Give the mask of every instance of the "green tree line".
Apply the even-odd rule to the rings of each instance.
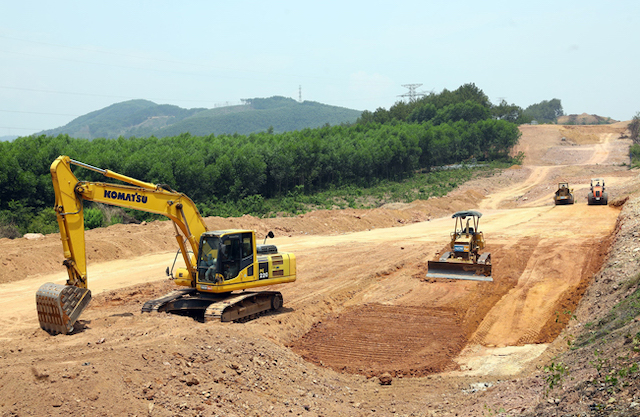
[[[373,112],[364,111],[357,122],[362,124],[373,123],[388,123],[392,121],[421,122],[430,121],[434,124],[457,120],[476,121],[490,117],[497,120],[502,120],[518,124],[530,123],[533,119],[533,115],[528,113],[520,107],[514,104],[508,104],[504,99],[497,105],[493,105],[486,94],[473,83],[468,83],[452,91],[445,89],[439,93],[431,93],[410,102],[399,102],[387,109],[379,108]]]
[[[243,135],[193,136],[187,133],[176,136],[160,138],[76,139],[66,135],[27,137],[0,143],[0,225],[14,224],[21,233],[35,232],[54,217],[51,208],[55,199],[48,167],[58,155],[67,155],[76,160],[149,182],[167,184],[192,198],[205,215],[213,215],[221,205],[239,203],[249,207],[269,198],[286,196],[293,193],[311,194],[332,188],[345,186],[368,187],[383,181],[400,181],[417,171],[468,160],[489,161],[508,158],[520,135],[516,124],[494,118],[489,109],[475,101],[466,100],[437,107],[433,117],[420,116],[415,108],[405,115],[406,120],[392,120],[382,123],[373,120],[348,126],[331,126],[276,134],[265,132]],[[80,180],[105,181],[104,177],[93,171],[76,168],[74,171]]]
[[[540,123],[555,123],[558,117],[563,116],[564,112],[560,100],[556,98],[548,101],[544,99],[542,102],[528,106],[524,111],[525,114]]]

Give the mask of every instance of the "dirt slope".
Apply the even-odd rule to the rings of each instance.
[[[298,281],[280,287],[286,303],[282,311],[243,324],[199,323],[187,317],[140,314],[142,302],[174,288],[163,272],[175,257],[175,240],[169,222],[116,226],[87,232],[89,279],[95,297],[72,336],[50,336],[38,328],[34,299],[35,291],[44,281],[65,282],[59,236],[52,235],[36,240],[0,240],[0,299],[4,313],[0,319],[0,415],[314,415],[486,415],[486,404],[505,404],[521,413],[536,409],[545,387],[535,367],[561,350],[559,336],[573,311],[594,318],[598,314],[579,304],[607,257],[612,233],[620,229],[618,206],[586,206],[587,181],[592,175],[606,178],[611,199],[639,190],[638,172],[627,170],[629,141],[618,138],[623,125],[568,128],[560,126],[523,126],[519,149],[526,153],[525,165],[468,184],[444,198],[368,210],[320,211],[292,218],[258,219],[248,216],[235,219],[207,218],[210,229],[250,228],[262,235],[274,229],[279,249],[297,253]],[[494,264],[494,283],[425,279],[426,263],[445,247],[452,224],[450,213],[464,209],[479,209],[484,213],[481,223]],[[553,206],[552,195],[559,180],[569,181],[576,193],[577,205]],[[516,393],[505,398],[503,389],[472,393],[492,385],[506,387],[505,378]],[[391,385],[380,385],[377,377],[387,372],[393,377]]]

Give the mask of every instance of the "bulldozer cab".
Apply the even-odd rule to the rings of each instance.
[[[464,234],[467,235],[473,235],[477,229],[479,221],[479,217],[473,216],[461,216],[456,217],[456,224],[454,234],[460,236]]]
[[[456,220],[455,228],[451,235],[451,248],[456,256],[468,259],[476,255],[478,249],[484,248],[484,241],[482,233],[479,230],[479,220],[482,214],[475,211],[462,211],[454,214],[453,216]]]

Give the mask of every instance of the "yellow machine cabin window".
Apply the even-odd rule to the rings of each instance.
[[[203,281],[213,283],[217,282],[219,279],[219,264],[218,260],[219,246],[219,238],[215,236],[213,237],[203,237],[201,244],[200,258],[198,261],[198,273],[199,281]]]
[[[250,268],[247,272],[248,278],[253,277],[254,273],[252,265],[254,261],[253,237],[253,233],[243,233],[241,239],[242,237],[242,258],[241,262],[240,269],[243,270],[248,267]]]
[[[220,236],[203,236],[201,244],[202,248],[198,265],[198,282],[216,283],[220,283],[232,280],[240,275],[245,279],[250,279],[254,276],[253,265],[254,258],[253,239],[253,235],[250,231],[245,233],[237,233]],[[246,273],[241,272],[246,269]]]
[[[240,270],[240,265],[242,257],[242,249],[239,235],[227,235],[222,238],[220,249],[221,272],[225,281],[233,279],[237,277]]]

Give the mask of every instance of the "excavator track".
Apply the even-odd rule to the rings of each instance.
[[[164,311],[162,307],[166,307],[170,303],[185,296],[195,293],[197,291],[193,288],[186,288],[172,291],[164,296],[145,302],[142,308],[142,312],[153,312]]]
[[[228,322],[232,321],[237,322],[247,321],[271,310],[277,310],[281,308],[283,301],[281,293],[272,291],[265,291],[263,292],[245,292],[220,301],[212,304],[205,310],[204,321],[207,322],[217,320],[224,322]]]
[[[224,322],[240,322],[252,319],[271,310],[281,309],[283,300],[280,292],[269,291],[257,292],[244,292],[237,294],[217,294],[201,293],[192,288],[187,288],[173,291],[160,298],[147,301],[142,308],[142,312],[193,313],[195,314],[199,312],[203,315],[203,322],[219,321]]]

